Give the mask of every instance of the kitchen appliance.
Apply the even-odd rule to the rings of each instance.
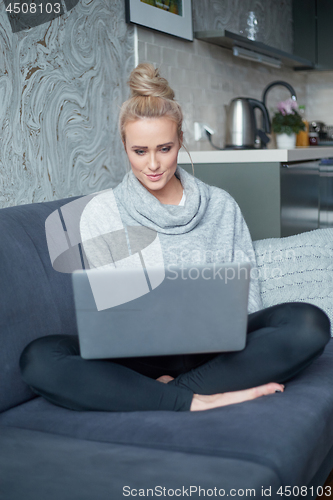
[[[328,128],[324,122],[320,121],[311,121],[309,125],[309,132],[317,133],[318,139],[320,141],[325,141],[328,137]]]
[[[256,139],[259,135],[261,142],[263,148],[269,141],[269,137],[265,134],[270,132],[269,116],[265,105],[261,102],[255,99],[239,97],[232,100],[226,108],[226,126],[225,149],[255,149]],[[258,129],[256,121],[255,112],[256,107],[261,110],[263,117],[263,130]]]
[[[317,121],[311,121],[309,124],[309,141],[311,146],[324,145],[330,145],[332,140],[332,138],[330,141],[329,134],[329,128],[324,122],[315,120]]]
[[[333,126],[331,125],[325,125],[325,128],[322,130],[323,134],[321,138],[319,134],[318,146],[329,146],[333,145]]]

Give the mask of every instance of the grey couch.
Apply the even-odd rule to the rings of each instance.
[[[294,487],[291,497],[297,496],[298,488],[307,486],[308,498],[316,498],[317,486],[323,484],[333,465],[333,342],[329,343],[323,355],[299,376],[287,384],[285,393],[272,395],[249,402],[204,412],[131,412],[127,413],[77,412],[54,406],[32,392],[21,380],[18,363],[20,353],[29,342],[40,336],[63,333],[76,334],[76,327],[70,275],[53,271],[46,244],[44,223],[48,215],[70,200],[61,200],[52,202],[0,209],[0,462],[0,500],[112,500],[135,496],[167,498],[171,496],[186,498],[233,496],[237,498],[248,496],[282,498],[277,492],[289,494],[289,487]],[[256,242],[256,253],[260,253],[262,245]],[[302,498],[306,498],[304,487]]]

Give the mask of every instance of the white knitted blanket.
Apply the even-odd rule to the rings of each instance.
[[[331,322],[331,333],[333,337],[333,228],[319,229],[293,236],[282,238],[273,238],[255,241],[254,246],[257,262],[256,277],[259,281],[263,306],[268,307],[279,303],[297,301],[312,303],[325,311]]]

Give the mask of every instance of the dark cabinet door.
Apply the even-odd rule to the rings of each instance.
[[[333,4],[332,0],[317,0],[317,64],[324,69],[333,69]]]
[[[317,61],[317,49],[316,51],[317,43],[316,18],[316,0],[293,0],[293,15],[294,37],[294,54],[309,60],[316,64]]]
[[[315,63],[316,69],[325,70],[333,69],[333,0],[293,0],[294,49],[294,54],[301,57],[306,58]]]

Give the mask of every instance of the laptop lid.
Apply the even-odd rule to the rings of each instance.
[[[250,263],[237,263],[215,264],[217,263],[184,267],[171,266],[167,268],[155,267],[148,270],[115,268],[110,270],[101,268],[74,272],[72,277],[81,356],[87,359],[151,356],[242,350],[245,346],[247,323],[247,308],[250,272]]]

